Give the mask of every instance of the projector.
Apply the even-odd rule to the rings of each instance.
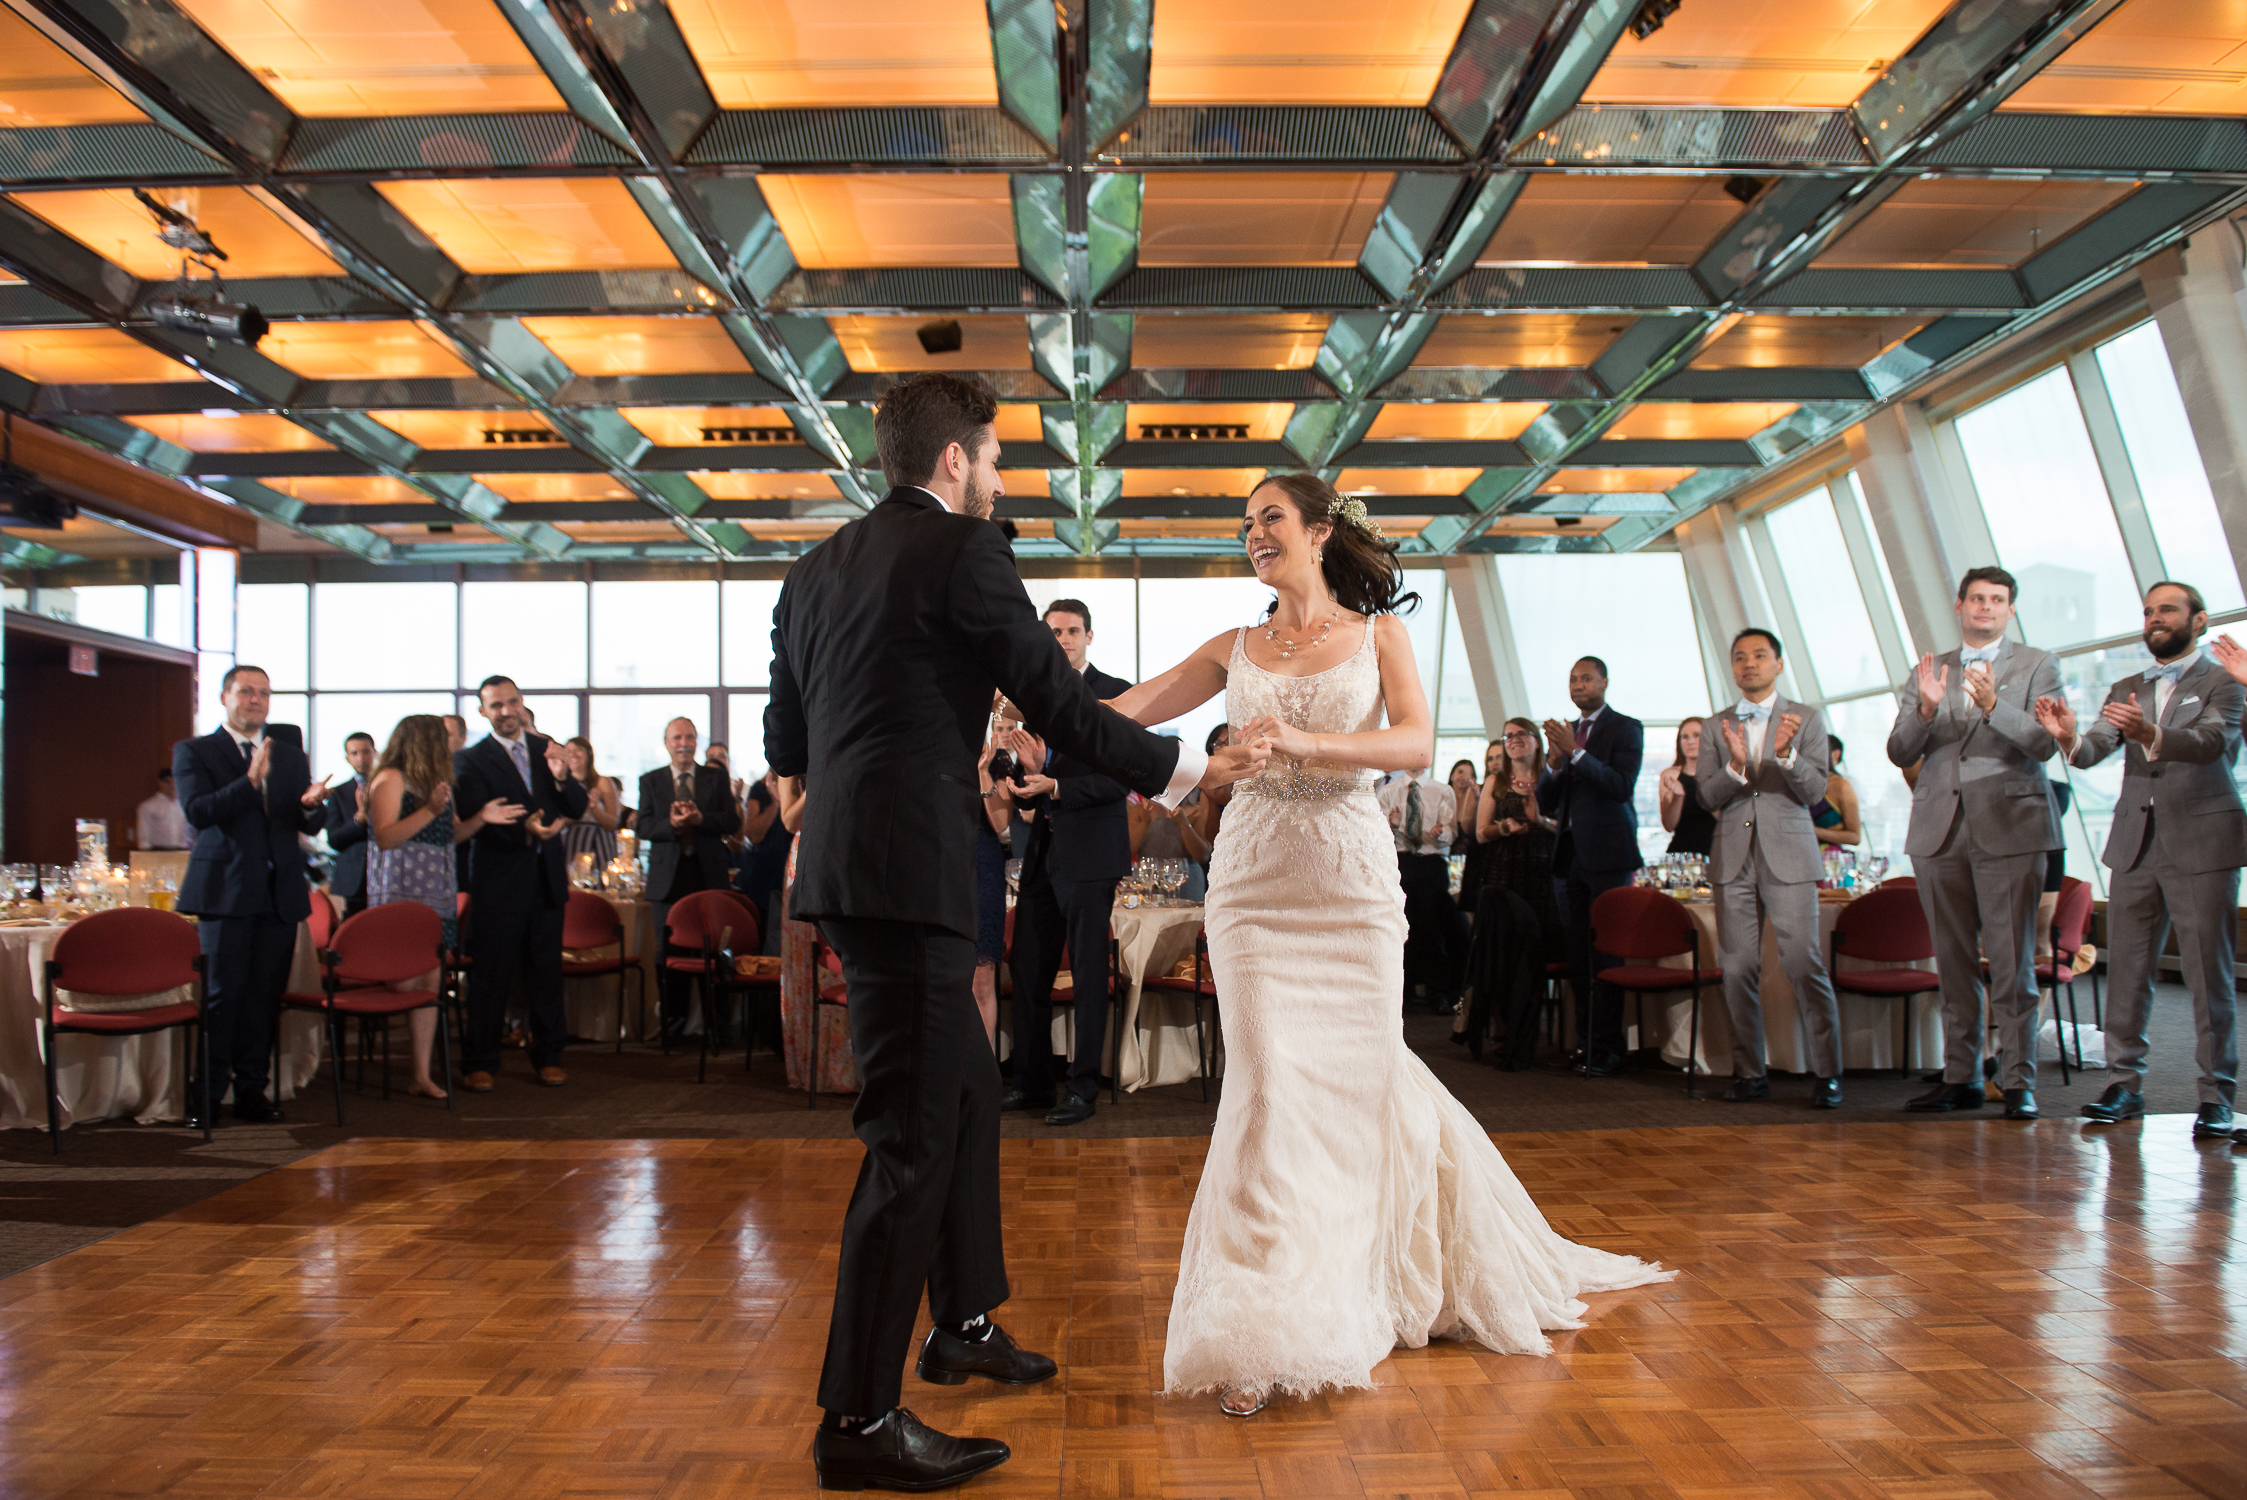
[[[150,300],[146,305],[147,315],[160,326],[213,340],[223,340],[254,348],[269,330],[268,320],[256,307],[207,298],[194,298],[170,295]]]
[[[76,501],[58,493],[32,472],[12,463],[0,463],[0,514],[23,526],[44,530],[56,530],[79,513]]]

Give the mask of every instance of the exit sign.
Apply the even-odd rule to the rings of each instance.
[[[74,675],[98,676],[98,664],[97,649],[89,645],[72,645],[69,649],[69,668]]]

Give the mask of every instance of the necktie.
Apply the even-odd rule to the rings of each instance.
[[[1423,817],[1420,786],[1416,780],[1408,784],[1405,832],[1407,841],[1413,852],[1418,852],[1423,826]]]
[[[1579,720],[1575,732],[1576,748],[1581,750],[1587,747],[1589,737],[1595,722],[1594,716],[1586,715]]]
[[[531,784],[530,768],[526,749],[522,741],[518,740],[506,742],[513,763],[527,791]]]

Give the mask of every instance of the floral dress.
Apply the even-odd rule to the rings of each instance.
[[[454,847],[454,815],[449,803],[407,842],[386,850],[370,844],[367,871],[369,906],[409,900],[429,906],[440,917],[446,949],[457,949],[457,886]],[[411,791],[402,792],[400,817],[410,816],[420,803]]]
[[[781,954],[781,993],[784,1054],[789,1087],[808,1088],[815,1016],[819,1028],[817,1053],[819,1090],[824,1093],[856,1093],[862,1087],[850,1039],[847,1010],[839,1007],[814,1005],[814,983],[841,987],[840,975],[814,972],[817,929],[812,923],[790,920],[785,914],[792,900],[800,839],[788,851],[782,895]]]

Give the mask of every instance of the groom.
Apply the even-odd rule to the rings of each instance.
[[[986,1315],[1009,1295],[1001,1243],[997,1157],[1000,1075],[974,1003],[976,765],[996,687],[1046,730],[1050,743],[1147,796],[1254,774],[1269,752],[1244,746],[1209,761],[1100,706],[1025,595],[1003,533],[987,521],[1000,489],[995,396],[982,384],[927,371],[898,383],[879,404],[874,431],[890,495],[793,565],[776,606],[765,749],[777,775],[810,776],[791,915],[816,922],[843,964],[853,1049],[863,1079],[853,1123],[866,1152],[844,1226],[839,1275],[818,1399],[826,1412],[813,1448],[822,1487],[926,1490],[960,1482],[1009,1458],[1004,1442],[941,1435],[898,1406],[903,1365],[924,1286],[934,1324],[917,1363],[922,1379],[955,1386],[972,1374],[1021,1385],[1051,1377],[1054,1361],[1018,1348]]]

